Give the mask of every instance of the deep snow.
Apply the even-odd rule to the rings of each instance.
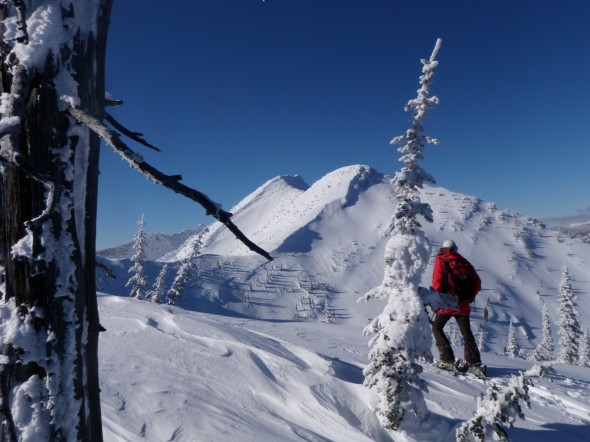
[[[389,178],[366,166],[350,166],[330,173],[309,187],[298,177],[278,177],[267,182],[232,209],[235,224],[276,258],[269,263],[245,250],[225,229],[213,223],[197,263],[198,271],[178,307],[160,306],[112,295],[126,295],[129,260],[100,260],[113,268],[116,280],[98,271],[99,288],[108,295],[99,297],[101,320],[108,331],[101,338],[101,378],[106,440],[288,440],[388,440],[392,437],[379,427],[376,417],[367,409],[367,392],[362,385],[362,369],[367,363],[367,341],[361,330],[384,307],[381,302],[357,303],[359,297],[381,282],[383,275],[383,250],[394,203]],[[434,224],[423,223],[434,250],[447,238],[454,239],[479,271],[484,287],[474,306],[473,329],[481,323],[487,334],[482,356],[496,382],[505,383],[510,375],[532,368],[533,361],[503,357],[510,320],[514,324],[522,358],[530,354],[541,338],[541,314],[544,301],[548,305],[553,325],[553,338],[557,342],[557,292],[563,263],[568,267],[578,301],[582,327],[589,325],[590,245],[549,229],[539,221],[473,197],[453,193],[443,188],[426,187],[421,196],[434,210]],[[555,364],[558,374],[554,380],[533,378],[532,407],[509,433],[514,441],[575,440],[590,440],[586,434],[590,417],[590,369]],[[424,376],[428,383],[427,405],[437,419],[439,431],[431,440],[454,440],[454,427],[473,415],[476,397],[487,389],[484,381],[448,375],[426,365]],[[195,235],[182,246],[164,256],[159,262],[147,262],[147,276],[151,285],[165,261],[171,263],[170,281],[180,260],[189,254]],[[323,324],[326,302],[335,324]],[[490,321],[483,322],[483,308],[489,298]],[[432,261],[423,278],[423,285],[429,285]]]

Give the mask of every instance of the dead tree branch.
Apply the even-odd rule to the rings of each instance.
[[[119,138],[118,134],[107,127],[99,120],[83,111],[81,109],[69,108],[68,113],[79,122],[87,127],[98,135],[118,153],[134,168],[149,178],[157,184],[164,186],[198,203],[205,208],[207,214],[213,216],[224,225],[245,245],[251,250],[269,260],[273,259],[270,254],[258,246],[246,237],[236,225],[232,222],[230,218],[232,214],[221,209],[219,205],[211,200],[206,195],[179,182],[179,175],[171,176],[167,175],[145,162],[141,156],[137,154],[132,150]]]
[[[143,133],[135,132],[131,131],[125,127],[109,114],[105,112],[105,117],[106,121],[110,123],[115,129],[119,131],[124,135],[137,142],[141,144],[158,152],[161,152],[161,150],[146,141],[143,137]]]
[[[115,279],[117,279],[117,278],[114,274],[113,270],[109,267],[101,262],[97,260],[95,262],[96,267],[101,269],[106,273],[108,277]]]

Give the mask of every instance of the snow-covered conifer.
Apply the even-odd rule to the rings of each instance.
[[[509,358],[513,359],[517,358],[518,354],[518,348],[516,340],[515,332],[515,328],[511,320],[508,329],[508,334],[506,350],[506,354]]]
[[[491,301],[490,298],[487,298],[483,312],[483,320],[486,322],[488,322],[490,318]]]
[[[328,303],[328,299],[326,297],[323,310],[323,315],[322,322],[328,324],[334,324],[334,314],[331,308]]]
[[[477,332],[478,330],[477,339],[477,344],[480,351],[485,351],[485,345],[487,334],[487,333],[485,329],[482,324],[478,324]]]
[[[167,303],[174,306],[177,301],[182,300],[183,295],[187,284],[192,277],[195,269],[194,259],[199,255],[204,244],[204,238],[209,230],[206,226],[198,235],[192,247],[191,254],[187,257],[183,259],[171,286],[167,294]]]
[[[400,160],[404,165],[391,181],[395,186],[398,203],[390,225],[391,236],[385,248],[385,272],[382,284],[364,295],[361,300],[388,299],[387,304],[381,314],[377,316],[365,330],[365,335],[374,335],[370,341],[369,364],[364,370],[365,384],[372,392],[371,407],[384,427],[391,430],[403,430],[404,426],[425,423],[429,416],[422,391],[426,387],[419,375],[423,369],[418,363],[418,358],[432,358],[431,351],[432,336],[427,316],[418,293],[419,285],[430,257],[430,245],[417,219],[419,215],[432,223],[432,210],[428,204],[421,202],[419,192],[424,183],[434,183],[434,178],[417,164],[423,157],[423,151],[426,144],[438,144],[437,140],[423,135],[422,122],[426,116],[426,110],[438,104],[438,97],[428,95],[437,63],[435,59],[442,41],[438,39],[429,60],[422,60],[423,68],[417,98],[410,100],[404,109],[412,112],[412,127],[403,135],[394,138],[391,143],[401,145],[398,150],[402,155]]]
[[[558,344],[559,348],[559,358],[562,362],[574,365],[578,362],[578,354],[580,339],[582,332],[578,317],[578,312],[576,300],[571,285],[569,273],[565,264],[562,269],[562,273],[559,290],[559,311],[558,330],[559,340]]]
[[[139,299],[143,299],[145,295],[144,288],[147,283],[144,272],[145,260],[146,236],[144,230],[145,223],[143,214],[139,222],[138,220],[139,229],[135,236],[133,248],[134,250],[134,254],[132,258],[133,266],[129,269],[129,273],[133,273],[133,274],[125,285],[131,287],[130,297]]]
[[[554,356],[554,341],[552,335],[551,322],[548,308],[545,303],[543,307],[542,320],[542,339],[535,349],[533,353],[532,358],[538,361],[546,361],[553,360]]]
[[[488,389],[486,396],[478,399],[478,406],[473,417],[461,425],[456,432],[456,441],[461,442],[484,441],[490,440],[510,441],[503,426],[507,425],[511,429],[517,417],[524,420],[525,416],[522,409],[521,401],[530,409],[529,387],[532,383],[529,377],[523,373],[519,376],[511,378],[506,386],[501,386],[497,383],[492,383]]]
[[[165,264],[162,268],[154,284],[153,289],[147,292],[146,297],[147,301],[159,304],[161,303],[161,299],[163,295],[165,288],[165,281],[168,271],[169,265]]]
[[[587,326],[581,338],[579,349],[579,358],[578,365],[585,367],[590,367],[590,330]]]
[[[188,282],[192,275],[194,267],[190,256],[182,260],[179,268],[171,286],[167,293],[167,303],[170,305],[175,305],[177,301],[182,300],[184,291]]]

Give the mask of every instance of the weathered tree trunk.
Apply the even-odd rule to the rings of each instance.
[[[4,283],[0,335],[1,348],[0,383],[2,394],[2,440],[25,440],[33,435],[46,436],[48,440],[102,440],[97,354],[99,326],[95,282],[95,248],[99,145],[99,137],[77,123],[65,110],[73,104],[98,119],[104,118],[104,71],[106,39],[112,0],[39,0],[26,2],[15,0],[11,3],[0,2],[2,29],[0,80],[2,122],[0,129],[0,254]],[[27,31],[25,20],[43,11],[56,32],[62,32],[59,45],[49,50],[42,46],[37,55],[30,52],[36,35]],[[15,418],[14,409],[30,406],[30,413],[21,413]]]

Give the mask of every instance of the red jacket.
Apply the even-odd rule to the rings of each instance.
[[[444,292],[444,260],[460,260],[464,262],[469,269],[469,277],[473,291],[472,298],[481,290],[481,281],[472,265],[463,257],[458,253],[448,248],[441,248],[436,257],[433,271],[432,284],[433,289],[438,292]],[[469,316],[470,312],[470,301],[459,302],[459,308],[456,310],[448,308],[440,308],[438,313],[452,315]],[[451,284],[450,290],[451,294],[455,295],[453,288]]]

